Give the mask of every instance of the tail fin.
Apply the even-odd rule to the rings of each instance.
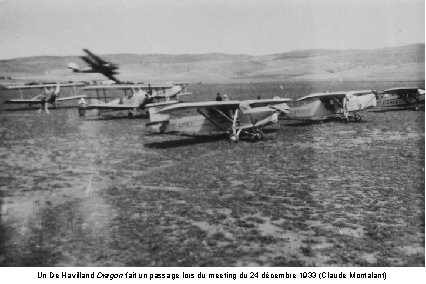
[[[71,62],[67,64],[67,68],[71,69],[73,72],[79,72],[80,70],[80,69],[76,63]]]

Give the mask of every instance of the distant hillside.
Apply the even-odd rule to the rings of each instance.
[[[258,82],[300,80],[365,80],[369,81],[408,80],[425,80],[425,44],[416,44],[407,46],[366,50],[305,50],[259,56],[224,54],[217,53],[196,55],[190,54],[171,55],[167,54],[149,54],[143,55],[125,54],[100,55],[105,59],[120,65],[120,72],[119,79],[127,81],[146,81],[157,82],[161,81],[210,82]],[[4,60],[0,60],[0,77],[12,77],[17,79],[30,80],[104,80],[103,76],[96,74],[83,74],[73,73],[65,67],[70,61],[82,66],[86,66],[78,56],[37,56]]]

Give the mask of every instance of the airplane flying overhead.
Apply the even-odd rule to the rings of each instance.
[[[181,97],[192,93],[186,92],[186,84],[131,84],[127,85],[123,84],[115,84],[117,85],[103,86],[91,86],[83,88],[83,90],[90,91],[96,91],[97,97],[95,102],[82,106],[80,106],[79,111],[80,116],[91,117],[103,116],[104,117],[121,117],[124,115],[130,118],[141,115],[146,117],[148,114],[147,109],[160,103],[162,106],[179,102]],[[106,95],[106,90],[119,90],[123,91],[123,97],[109,101]],[[130,90],[130,94],[126,92]]]
[[[60,97],[60,87],[71,87],[84,86],[84,83],[58,83],[54,84],[27,85],[13,86],[6,86],[5,89],[10,90],[19,90],[22,99],[14,99],[8,100],[3,103],[8,104],[24,104],[30,106],[35,105],[39,105],[43,108],[48,112],[48,104],[54,106],[55,108],[59,106],[59,102],[74,100],[80,99],[86,97],[86,95],[77,95],[64,97]],[[23,95],[22,90],[29,90],[32,89],[38,89],[42,90],[42,93],[29,99],[23,99]]]
[[[382,91],[381,93],[376,93],[377,97],[377,107],[385,109],[388,108],[412,108],[416,110],[423,108],[424,110],[425,98],[425,91],[424,89],[408,87],[397,87],[399,88],[394,88]]]
[[[347,122],[352,121],[360,121],[361,117],[357,112],[376,106],[376,96],[373,90],[362,90],[358,91],[321,93],[312,94],[305,96],[294,101],[289,104],[291,108],[289,113],[285,118],[297,120],[319,121],[334,118],[342,119]]]
[[[287,114],[290,110],[286,103],[292,99],[278,97],[273,99],[233,101],[211,101],[201,102],[181,103],[165,106],[154,106],[149,108],[150,118],[150,122],[146,124],[148,130],[157,133],[168,133],[192,136],[228,135],[231,141],[237,142],[242,135],[255,140],[263,138],[262,128],[277,122],[280,114]]]
[[[118,65],[104,60],[87,49],[82,50],[88,55],[80,57],[82,60],[86,62],[89,66],[81,68],[75,63],[68,63],[67,67],[77,73],[98,73],[102,74],[111,80],[119,84],[121,82],[114,76],[118,74]]]

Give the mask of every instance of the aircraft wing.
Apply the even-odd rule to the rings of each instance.
[[[64,101],[74,100],[82,98],[86,98],[86,95],[75,95],[77,96],[62,97],[58,98],[57,97],[55,101],[57,102]]]
[[[105,75],[104,76],[113,81],[119,83],[117,82],[121,82],[111,73],[107,73],[105,72],[101,74]],[[116,74],[115,72],[114,74]]]
[[[108,103],[92,104],[86,106],[86,109],[93,109],[112,110],[129,110],[139,108],[139,105],[137,104],[131,104],[121,103],[121,104],[116,100]]]
[[[88,86],[83,88],[83,90],[105,90],[112,89],[127,90],[138,89],[145,90],[149,90],[149,88],[154,89],[152,90],[161,89],[171,88],[175,85],[171,84],[116,84],[112,85],[104,85]]]
[[[271,99],[267,99],[251,100],[245,102],[250,105],[252,107],[264,107],[264,106],[280,104],[289,102],[290,101],[293,99],[276,97],[276,98]]]
[[[83,86],[86,84],[82,83],[60,83],[56,84],[47,84],[29,85],[16,85],[6,86],[5,89],[11,89],[9,90],[18,89],[37,89],[50,88],[57,87],[58,85],[61,87],[74,87]]]
[[[174,104],[164,108],[163,108],[157,112],[160,113],[169,113],[176,110],[188,109],[192,109],[205,108],[203,109],[222,107],[237,107],[239,106],[241,102],[239,101],[205,101],[207,102],[202,102],[182,103]]]
[[[11,99],[13,100],[8,100],[3,103],[8,104],[27,104],[25,105],[34,104],[40,104],[42,102],[41,99]]]
[[[308,95],[300,98],[294,101],[300,101],[312,98],[339,98],[345,97],[347,93],[345,92],[335,92],[331,93],[317,93]]]
[[[91,109],[110,110],[130,110],[139,108],[139,106],[137,105],[124,105],[126,104],[118,105],[99,104],[97,104],[87,105],[86,109]]]
[[[108,63],[102,59],[98,56],[93,53],[89,50],[87,49],[83,49],[83,50],[88,56],[89,61],[91,59],[92,59],[98,63],[99,64],[103,64]],[[87,63],[91,65],[91,64],[84,59]]]

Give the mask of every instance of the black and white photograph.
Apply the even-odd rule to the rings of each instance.
[[[211,267],[327,268],[425,267],[425,0],[179,0],[0,0],[0,267],[38,267],[132,267],[136,268]]]

